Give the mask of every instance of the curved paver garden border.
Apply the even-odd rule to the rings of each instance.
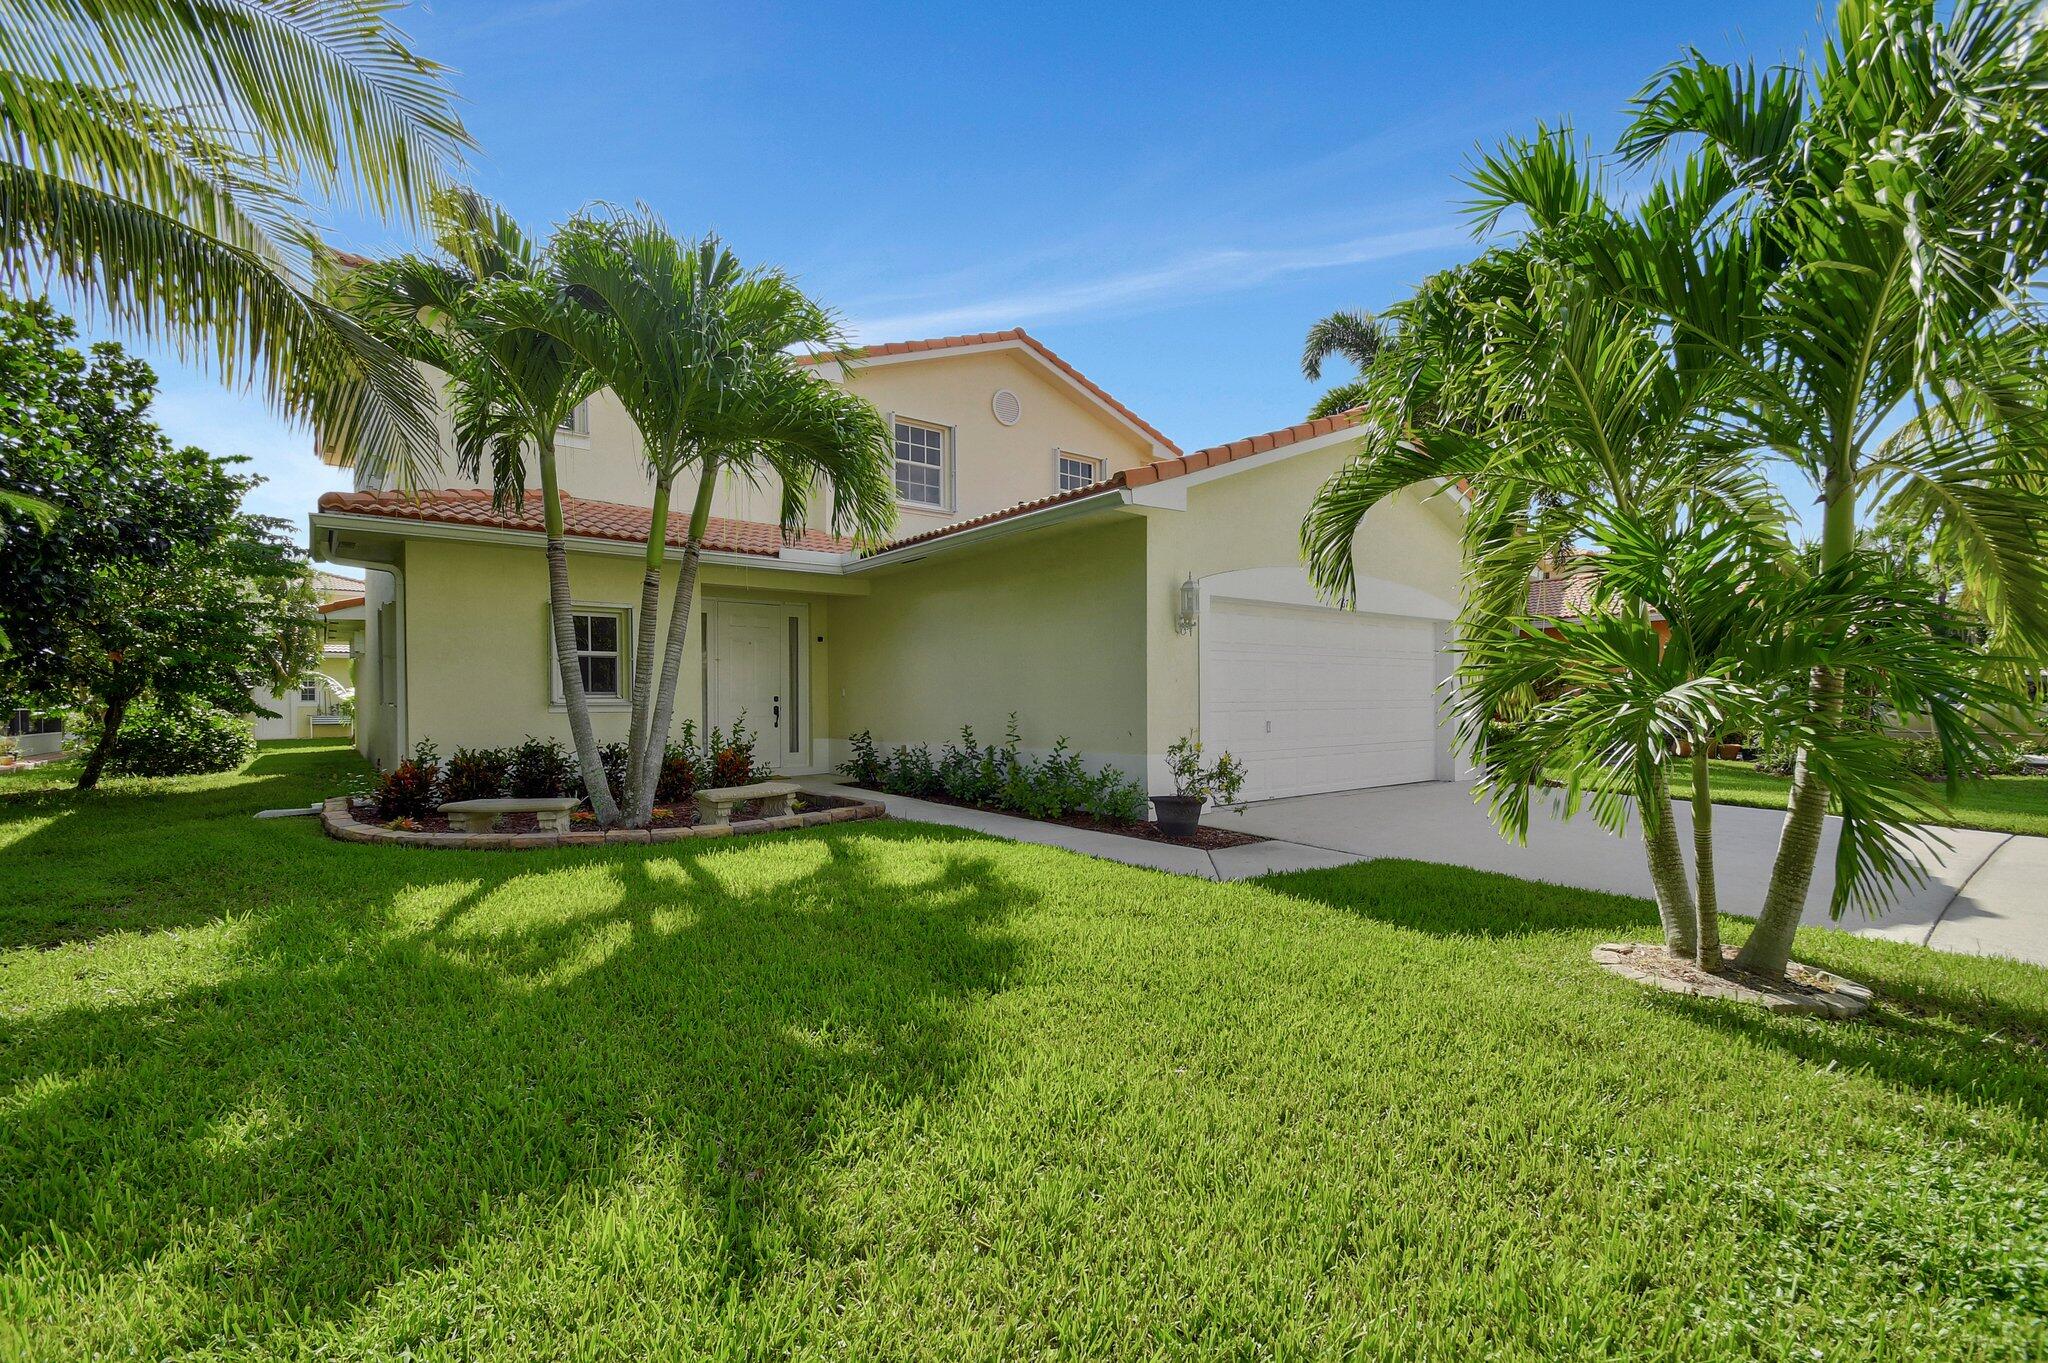
[[[883,817],[887,810],[880,803],[864,803],[783,816],[706,825],[658,829],[573,831],[566,833],[496,833],[480,834],[394,829],[355,820],[347,797],[335,797],[322,803],[321,820],[327,835],[343,841],[423,847],[481,850],[506,850],[614,844],[643,844],[753,834]]]

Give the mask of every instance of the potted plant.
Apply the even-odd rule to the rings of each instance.
[[[16,756],[19,744],[17,739],[9,735],[0,735],[0,768],[12,768],[16,763]]]
[[[1202,743],[1191,735],[1174,743],[1167,752],[1167,767],[1174,784],[1174,794],[1150,797],[1160,829],[1172,837],[1191,837],[1197,830],[1202,809],[1212,798],[1222,805],[1234,802],[1244,782],[1244,767],[1227,751],[1216,762],[1204,767]]]

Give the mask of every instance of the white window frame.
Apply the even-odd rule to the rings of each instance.
[[[319,700],[319,682],[309,679],[304,679],[298,685],[296,693],[299,704],[316,704]]]
[[[1107,476],[1106,460],[1064,449],[1055,448],[1053,461],[1054,475],[1054,491],[1058,494],[1103,481]],[[1065,482],[1065,470],[1063,465],[1067,460],[1087,464],[1093,471],[1092,475],[1085,483],[1077,484],[1071,489]]]
[[[956,462],[955,428],[944,424],[895,413],[889,415],[892,450],[892,488],[897,504],[903,508],[941,514],[951,513],[954,506],[954,470]],[[896,483],[897,465],[903,461],[897,447],[898,427],[909,427],[935,433],[939,436],[938,502],[927,502],[905,498]]]
[[[627,708],[631,703],[631,672],[634,610],[622,603],[572,602],[569,609],[573,619],[577,615],[611,615],[618,620],[618,692],[587,695],[592,709]],[[543,603],[548,648],[545,666],[548,679],[551,709],[559,711],[567,707],[554,645],[552,610],[548,603]],[[611,656],[596,650],[579,650],[578,656]]]
[[[590,435],[590,400],[586,398],[573,408],[567,420],[557,427],[557,438],[566,437],[574,441],[587,441]]]

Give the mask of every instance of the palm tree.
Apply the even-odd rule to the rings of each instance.
[[[865,542],[880,537],[893,521],[892,452],[886,425],[870,403],[813,377],[797,360],[797,351],[839,350],[844,340],[831,315],[777,270],[747,270],[715,239],[683,242],[645,211],[581,215],[559,230],[551,246],[558,280],[582,307],[560,317],[561,333],[629,412],[639,430],[654,494],[636,633],[625,818],[634,827],[651,818],[656,774],[669,731],[710,508],[721,475],[779,485],[781,526],[792,535],[808,522],[816,493],[830,494],[830,529]],[[689,474],[696,482],[657,685],[653,666],[671,501],[677,480]]]
[[[529,449],[541,482],[552,629],[558,672],[576,754],[594,815],[603,827],[617,824],[620,810],[605,773],[575,646],[556,436],[596,385],[590,366],[561,339],[557,316],[571,305],[551,274],[545,254],[509,216],[471,191],[455,190],[438,195],[431,209],[439,257],[403,256],[335,272],[329,291],[339,306],[400,353],[446,374],[450,381],[458,458],[465,476],[479,477],[488,463],[496,504],[517,504],[524,496]]]
[[[324,253],[299,192],[415,222],[470,145],[436,65],[412,53],[377,0],[0,0],[0,283],[23,292],[58,285],[129,333],[167,341],[235,386],[252,381],[279,411],[312,423],[323,438],[375,469],[392,468],[410,485],[435,456],[432,395],[412,366],[313,293],[313,282]]]
[[[1306,336],[1301,362],[1303,377],[1311,382],[1321,382],[1324,363],[1334,357],[1348,361],[1358,372],[1358,378],[1327,391],[1310,410],[1311,419],[1350,409],[1362,401],[1365,394],[1365,374],[1393,340],[1388,329],[1368,312],[1341,309],[1315,322]]]
[[[1472,591],[1460,625],[1460,739],[1484,758],[1481,786],[1504,833],[1525,835],[1531,788],[1562,772],[1568,811],[1587,799],[1596,818],[1617,832],[1638,812],[1668,949],[1710,970],[1721,967],[1707,751],[1719,734],[1737,727],[1801,747],[1843,811],[1836,908],[1865,907],[1913,867],[1904,854],[1911,814],[1885,782],[1885,743],[1858,732],[1851,716],[1810,704],[1807,677],[1832,675],[1904,709],[1931,712],[1954,771],[1983,754],[1989,720],[2017,694],[1954,627],[1955,613],[1868,553],[1809,563],[1790,549],[1789,512],[1756,463],[1748,414],[1756,384],[1741,347],[1702,343],[1694,324],[1674,325],[1657,283],[1722,269],[1739,282],[1769,277],[1722,259],[1749,247],[1712,239],[1712,165],[1698,158],[1646,194],[1632,217],[1608,205],[1598,170],[1560,134],[1545,132],[1489,156],[1471,177],[1484,227],[1513,205],[1531,224],[1513,243],[1432,280],[1389,312],[1399,339],[1369,373],[1362,454],[1325,486],[1303,526],[1303,547],[1318,586],[1341,601],[1350,599],[1352,539],[1371,505],[1416,482],[1459,480],[1470,497],[1465,546]],[[1525,605],[1530,569],[1548,555],[1591,548],[1600,554],[1598,604],[1578,621],[1530,620]],[[1696,881],[1689,886],[1669,802],[1678,746],[1690,744]],[[1726,282],[1691,311],[1757,315],[1756,296]]]
[[[1787,70],[1765,78],[1693,54],[1646,87],[1622,150],[1641,163],[1681,141],[1700,144],[1712,164],[1697,195],[1724,223],[1694,269],[1635,282],[1691,341],[1730,356],[1744,376],[1740,412],[1753,442],[1810,478],[1822,505],[1821,570],[1846,564],[1855,555],[1859,506],[1881,507],[1920,525],[1941,521],[2005,652],[2038,660],[2048,648],[2048,477],[2039,453],[2048,443],[2048,374],[2037,294],[2048,251],[2048,44],[2028,0],[1965,0],[1944,23],[1923,0],[1845,0],[1823,57],[1811,74]],[[1782,973],[1811,878],[1830,794],[1814,751],[1802,752],[1769,892],[1741,964],[1766,975]],[[1822,729],[1841,709],[1842,677],[1824,667],[1814,674],[1810,701]]]

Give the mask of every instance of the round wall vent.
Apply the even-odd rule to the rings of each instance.
[[[993,394],[992,407],[994,416],[1002,425],[1013,426],[1021,419],[1021,400],[1012,390],[1000,389]]]

